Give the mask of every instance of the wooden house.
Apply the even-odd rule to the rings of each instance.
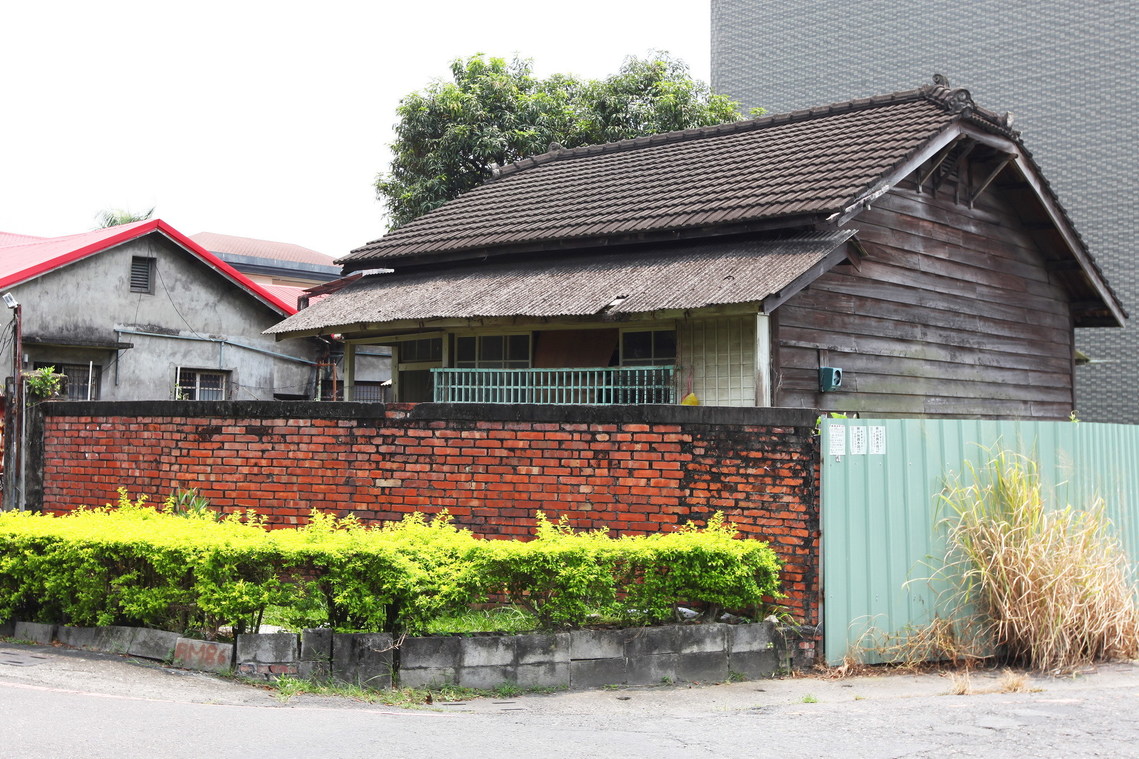
[[[966,90],[933,86],[775,116],[600,145],[551,151],[502,168],[486,184],[342,258],[345,271],[365,274],[269,330],[279,338],[340,334],[352,345],[392,345],[396,399],[406,401],[521,403],[697,403],[711,405],[808,407],[859,414],[1066,418],[1077,404],[1074,395],[1074,327],[1121,327],[1126,314],[1008,118],[976,106]]]

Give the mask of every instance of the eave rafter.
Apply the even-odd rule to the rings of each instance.
[[[969,193],[968,206],[973,209],[974,204],[997,177],[1007,167],[1016,159],[1016,155],[1011,153],[1005,153],[991,170],[984,178],[977,187]]]

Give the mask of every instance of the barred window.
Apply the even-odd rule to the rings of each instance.
[[[101,367],[97,365],[35,362],[32,368],[39,369],[53,366],[56,373],[63,375],[60,396],[69,400],[100,400]]]
[[[229,373],[221,371],[178,368],[175,390],[175,398],[179,400],[212,401],[227,400]]]

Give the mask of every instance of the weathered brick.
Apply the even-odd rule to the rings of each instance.
[[[115,500],[118,485],[154,498],[179,487],[199,487],[218,510],[259,509],[274,527],[304,524],[313,506],[354,514],[366,521],[398,518],[407,512],[449,509],[458,524],[492,537],[531,537],[535,511],[568,516],[576,528],[611,527],[615,534],[641,534],[673,529],[688,522],[703,524],[711,510],[722,510],[744,535],[768,540],[785,561],[786,605],[794,616],[814,623],[817,590],[818,506],[817,444],[808,427],[647,422],[446,420],[413,418],[411,404],[391,404],[374,418],[237,418],[109,415],[105,417],[44,416],[43,511],[63,514],[80,504],[99,505]]]

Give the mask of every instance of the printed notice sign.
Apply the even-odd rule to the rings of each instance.
[[[885,426],[871,426],[869,429],[869,451],[871,455],[884,455],[886,452],[886,430]]]
[[[850,453],[853,455],[865,455],[867,451],[868,438],[867,437],[867,428],[863,426],[859,426],[849,428],[850,438]]]
[[[846,454],[846,429],[844,425],[840,424],[829,424],[829,431],[828,456],[840,457]]]

